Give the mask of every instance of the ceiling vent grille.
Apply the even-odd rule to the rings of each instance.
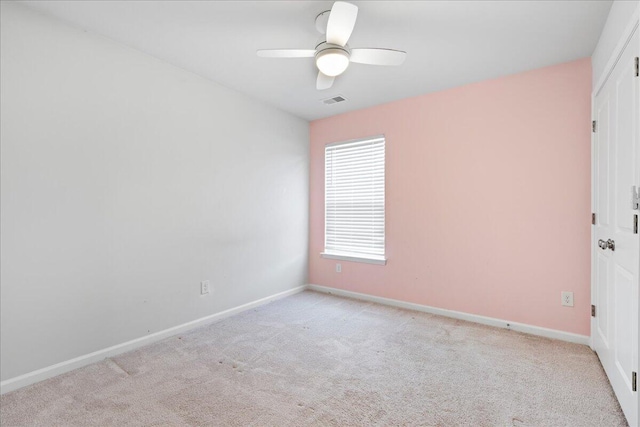
[[[341,95],[338,95],[334,97],[321,100],[322,103],[326,105],[329,105],[346,101],[346,99],[345,97]]]

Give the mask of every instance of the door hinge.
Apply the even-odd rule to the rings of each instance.
[[[632,186],[631,189],[631,209],[634,210],[639,210],[640,208],[640,189],[637,189],[636,186]]]
[[[596,307],[595,305],[591,305],[591,316],[594,317],[596,316]]]
[[[636,372],[632,372],[632,391],[637,391],[637,374]]]
[[[592,123],[592,132],[595,133],[597,128],[597,125],[595,120],[593,120]]]
[[[635,75],[636,77],[640,76],[640,61],[639,57],[636,57],[635,60]]]
[[[638,214],[634,214],[633,227],[633,232],[634,234],[638,234]]]
[[[596,214],[594,213],[592,213],[591,217],[591,221],[592,225],[595,225],[596,223]]]

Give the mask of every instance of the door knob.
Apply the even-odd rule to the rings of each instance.
[[[598,242],[598,246],[602,249],[604,250],[608,248],[607,242],[601,239],[599,239]]]
[[[608,249],[612,249],[610,250],[615,251],[615,241],[611,239],[608,239],[606,243]]]

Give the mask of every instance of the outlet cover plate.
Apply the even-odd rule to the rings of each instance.
[[[573,292],[563,291],[561,293],[561,300],[562,306],[574,307],[574,301]]]
[[[201,282],[201,295],[204,295],[210,293],[210,282],[207,280]]]

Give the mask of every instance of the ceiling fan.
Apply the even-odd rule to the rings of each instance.
[[[338,1],[333,4],[332,10],[323,12],[316,17],[316,28],[323,36],[314,49],[266,49],[257,51],[258,57],[273,58],[315,58],[315,62],[319,71],[316,83],[316,89],[321,90],[330,88],[334,81],[335,77],[343,73],[348,67],[350,62],[374,65],[401,65],[405,60],[406,52],[392,49],[376,48],[351,48],[346,44],[355,26],[358,11],[358,7],[348,2]]]

